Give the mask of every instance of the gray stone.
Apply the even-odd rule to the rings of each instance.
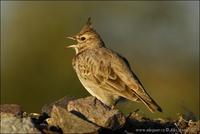
[[[64,97],[56,101],[49,104],[45,104],[42,109],[42,113],[45,113],[49,115],[50,117],[51,114],[51,110],[52,112],[53,105],[61,107],[65,109],[67,109],[67,105],[71,100],[75,100],[75,98],[71,96],[64,96]]]
[[[51,118],[49,118],[47,119],[47,123],[51,126],[59,126],[62,130],[63,133],[85,133],[83,134],[90,133],[97,133],[102,129],[94,124],[88,123],[90,122],[85,121],[71,113],[64,109],[58,106],[53,106],[53,108],[51,114]]]
[[[31,118],[27,117],[29,118],[20,118],[14,117],[10,117],[8,118],[3,118],[1,121],[0,130],[1,128],[1,133],[37,133],[41,134],[41,132],[35,128],[34,124],[32,122]]]
[[[15,117],[21,118],[23,115],[23,109],[20,105],[16,104],[3,104],[1,105],[0,106],[1,111],[0,115],[1,119],[0,120],[4,118]]]
[[[90,97],[78,99],[79,100],[70,101],[68,104],[68,111],[84,119],[94,123],[95,124],[102,127],[113,130],[116,130],[122,127],[125,123],[126,119],[125,117],[119,110],[111,109],[103,105],[99,100],[92,96],[90,96]]]

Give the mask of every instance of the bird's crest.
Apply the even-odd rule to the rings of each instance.
[[[89,17],[86,23],[82,29],[79,34],[81,34],[85,33],[89,31],[91,32],[95,32],[95,31],[91,25],[92,24],[91,21],[91,17]]]

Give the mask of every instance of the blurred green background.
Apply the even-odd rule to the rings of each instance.
[[[71,95],[79,98],[88,96],[89,94],[83,87],[79,81],[71,65],[72,59],[76,52],[71,49],[65,49],[66,46],[77,43],[65,38],[65,36],[71,36],[77,34],[81,29],[89,17],[92,17],[93,26],[97,31],[105,42],[107,47],[120,53],[126,57],[130,63],[133,70],[139,78],[148,92],[163,109],[164,113],[158,113],[152,114],[142,103],[130,102],[118,104],[116,108],[120,109],[127,115],[138,108],[148,117],[177,118],[176,113],[186,113],[181,107],[182,103],[199,118],[199,12],[199,5],[198,1],[185,1],[181,2],[175,1],[167,2],[147,2],[143,1],[139,2],[135,1],[117,2],[97,2],[48,1],[44,2],[40,1],[29,1],[25,2],[21,1],[16,2],[8,1],[1,1],[1,103],[15,103],[19,104],[28,112],[40,112],[43,105],[54,101],[66,95]]]

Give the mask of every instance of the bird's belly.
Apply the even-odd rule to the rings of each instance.
[[[82,80],[84,78],[79,77],[79,74],[78,76],[80,81],[87,91],[93,96],[94,96],[98,99],[103,103],[110,107],[114,106],[117,101],[118,101],[120,97],[117,95],[111,93],[105,90],[100,87],[97,86],[90,81],[84,80],[86,79]]]

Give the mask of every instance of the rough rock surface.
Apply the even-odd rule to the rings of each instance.
[[[53,108],[51,114],[51,118],[47,119],[48,124],[52,126],[59,126],[62,130],[63,133],[98,133],[100,131],[100,127],[99,127],[96,125],[83,120],[80,118],[71,113],[64,109],[58,106],[53,106]]]
[[[49,104],[45,104],[42,109],[42,113],[45,113],[49,115],[50,117],[51,114],[51,110],[52,112],[53,105],[61,107],[65,109],[67,109],[67,105],[71,100],[75,100],[75,98],[71,96],[64,96],[64,97],[56,101]]]
[[[10,117],[8,118],[3,118],[1,121],[1,133],[8,133],[6,134],[11,133],[37,133],[42,134],[42,132],[41,132],[36,128],[35,127],[33,123],[32,124],[32,119],[28,117],[29,118],[22,118]]]
[[[116,130],[122,127],[127,119],[125,117],[119,110],[111,109],[103,105],[99,100],[92,96],[90,96],[90,97],[78,99],[73,101],[70,101],[68,104],[68,111],[78,116],[79,117],[94,123],[102,127],[113,130]]]
[[[0,125],[1,133],[33,133],[52,134],[75,133],[83,133],[116,134],[145,134],[154,133],[179,134],[200,134],[200,121],[196,119],[196,117],[190,110],[185,107],[183,108],[187,114],[178,114],[179,118],[178,120],[166,119],[153,119],[142,116],[141,111],[134,112],[125,118],[123,114],[119,110],[114,110],[104,106],[102,103],[93,97],[89,97],[75,100],[74,97],[66,96],[50,104],[45,105],[42,110],[42,114],[36,113],[29,113],[23,112],[22,107],[16,104],[5,104],[1,105],[1,118]]]
[[[1,119],[0,120],[4,118],[15,117],[21,118],[23,115],[23,109],[20,105],[16,104],[3,104],[1,105],[0,106],[1,111],[0,115]]]

